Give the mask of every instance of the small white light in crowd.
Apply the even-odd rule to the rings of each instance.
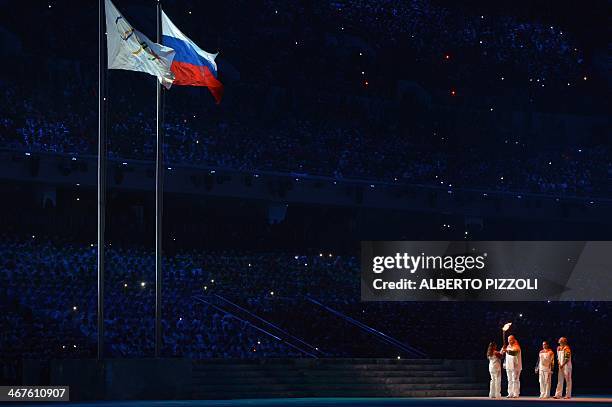
[[[278,10],[275,10],[275,14],[278,14]]]
[[[295,45],[298,45],[298,41],[295,41]]]
[[[502,176],[501,175],[500,180],[504,180],[504,177]]]
[[[397,358],[399,360],[402,358],[398,355]]]
[[[35,235],[32,235],[32,239],[35,239]]]
[[[77,197],[76,200],[79,201],[80,201],[80,198]]]
[[[168,170],[172,170],[172,168],[171,167],[167,167]]]
[[[210,173],[210,174],[214,174],[217,172],[215,170],[211,170]]]
[[[207,286],[204,286],[204,290],[207,290]]]
[[[480,39],[479,44],[483,44],[483,41],[481,40]]]
[[[48,8],[52,8],[52,5],[50,4],[49,3]]]
[[[124,283],[124,288],[127,288],[128,284],[127,286],[127,283]]]
[[[193,13],[191,11],[187,11],[189,12],[187,13],[191,15]]]
[[[274,291],[270,291],[270,295],[273,296],[274,295]]]
[[[307,267],[308,265],[308,263],[304,263],[304,266]]]
[[[213,279],[211,279],[210,282],[213,283],[216,281]]]
[[[248,267],[251,267],[253,265],[250,263],[248,263]]]
[[[550,303],[552,301],[548,300],[547,299],[547,303]]]
[[[80,185],[80,183],[77,183],[76,186],[79,187]]]
[[[468,235],[468,231],[465,231],[464,234],[467,235]]]
[[[128,164],[127,162],[122,162],[122,166],[123,164],[124,166]]]
[[[315,347],[315,350],[318,351],[320,349],[317,347]]]
[[[76,157],[71,157],[73,158],[70,160],[75,161],[78,159]]]
[[[587,80],[587,76],[584,76],[583,79],[585,82]]]
[[[375,185],[374,184],[370,184],[370,185],[371,188],[375,188]]]
[[[66,347],[66,345],[62,345],[62,348],[65,349]]]
[[[521,314],[520,312],[519,317],[521,317],[522,319],[523,315],[522,312]]]
[[[484,19],[484,15],[481,15],[481,19]]]
[[[145,287],[146,286],[146,282],[142,281],[144,282],[141,282],[141,287]]]
[[[77,345],[75,344],[74,343],[73,348],[77,348]]]
[[[73,311],[77,311],[78,307],[77,309],[77,306],[73,306]]]
[[[199,140],[196,140],[196,144],[199,144]]]
[[[182,321],[183,320],[182,317],[179,317],[179,321]]]
[[[363,55],[362,52],[359,52],[359,55],[362,56]]]
[[[490,111],[493,112],[494,110],[493,106],[492,108],[491,106]]]
[[[254,174],[254,177],[257,178],[259,177],[259,174]]]
[[[257,343],[259,346],[261,343],[261,341],[258,340]]]
[[[294,259],[298,260],[296,259],[300,258],[296,255],[295,257],[294,255]]]
[[[31,153],[27,152],[24,154],[27,156],[31,156]]]

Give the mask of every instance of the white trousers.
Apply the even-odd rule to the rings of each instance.
[[[550,397],[551,387],[552,371],[546,371],[540,370],[539,373],[540,396],[540,398],[548,398]]]
[[[489,398],[501,398],[501,380],[502,374],[501,369],[497,370],[489,370],[490,375],[491,379],[490,378],[490,383]]]
[[[520,393],[520,376],[521,370],[507,369],[508,391],[508,397],[519,397]]]
[[[567,365],[566,364],[563,368],[558,370],[558,381],[555,394],[555,397],[562,397],[564,380],[566,384],[566,397],[571,397],[572,389],[572,367]]]

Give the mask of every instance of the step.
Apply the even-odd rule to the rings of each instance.
[[[485,396],[489,390],[482,388],[476,389],[454,390],[424,390],[402,391],[349,391],[345,390],[339,391],[336,390],[326,391],[313,390],[309,391],[289,391],[267,392],[238,392],[232,393],[210,392],[193,392],[193,399],[239,399],[262,398],[284,398],[331,397],[462,397]]]
[[[277,365],[257,365],[237,364],[235,365],[219,365],[197,366],[192,367],[194,372],[211,371],[211,372],[222,371],[244,371],[248,370],[255,371],[286,371],[298,369],[309,369],[339,371],[361,371],[365,370],[372,371],[407,371],[416,370],[420,371],[437,370],[444,370],[449,368],[442,364],[411,364],[403,365],[381,364],[359,364],[333,365],[329,364],[323,365],[306,365],[302,366],[293,364]]]
[[[194,378],[192,385],[196,386],[201,385],[230,384],[241,385],[256,384],[264,386],[270,384],[281,384],[329,382],[330,378],[325,377],[305,375],[303,376],[293,376],[289,377],[285,376],[269,377],[222,377]],[[373,384],[399,384],[430,383],[465,383],[466,379],[460,376],[438,377],[361,377],[363,376],[351,377],[345,376],[343,377],[333,377],[333,383],[344,384],[342,383],[364,384],[368,383]]]
[[[456,377],[461,375],[453,370],[429,370],[421,371],[417,370],[405,371],[357,371],[353,370],[345,371],[321,370],[313,369],[293,369],[291,370],[249,370],[235,371],[231,370],[219,371],[196,371],[192,372],[193,379],[208,378],[224,378],[228,379],[242,377],[311,377],[334,378],[346,377],[350,378],[363,377]]]
[[[308,390],[317,391],[343,390],[351,391],[403,391],[426,390],[462,390],[477,389],[483,387],[478,383],[450,383],[412,384],[383,384],[361,383],[362,384],[348,383],[341,384],[335,383],[293,383],[291,384],[271,384],[264,386],[257,384],[230,384],[202,385],[194,386],[194,391],[203,392],[247,392],[304,391]]]

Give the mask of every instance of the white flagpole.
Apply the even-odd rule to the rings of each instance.
[[[155,357],[159,357],[161,353],[162,339],[162,327],[161,323],[162,313],[162,225],[163,203],[163,177],[164,173],[163,150],[163,90],[160,82],[156,79],[157,93],[157,109],[156,113],[157,131],[156,166],[156,188],[155,192],[156,202],[156,233],[155,240],[156,244],[155,251],[156,290],[155,301]],[[157,0],[157,43],[162,44],[161,4],[160,0]]]
[[[97,278],[97,354],[98,361],[104,358],[104,288],[105,254],[105,214],[106,192],[106,89],[105,85],[106,69],[105,46],[106,48],[105,13],[104,0],[98,0],[99,18],[99,62],[98,105],[99,109],[98,114],[98,166],[97,173],[98,179],[97,185],[98,189],[97,194]]]

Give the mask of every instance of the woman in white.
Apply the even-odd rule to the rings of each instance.
[[[558,340],[559,345],[557,349],[557,356],[559,369],[558,374],[558,382],[554,398],[558,399],[562,397],[564,380],[566,384],[566,392],[565,399],[570,399],[572,391],[572,373],[571,350],[568,344],[567,338],[563,337]]]
[[[487,353],[487,358],[489,361],[490,385],[489,398],[501,398],[501,372],[502,368],[501,364],[501,360],[502,354],[497,350],[497,346],[494,342],[490,342],[488,346]]]
[[[508,388],[508,393],[507,398],[518,398],[520,394],[520,376],[522,369],[522,364],[521,349],[519,344],[513,334],[508,337],[508,345],[506,345],[502,348],[502,352],[505,356],[504,366],[507,372]]]
[[[535,370],[539,374],[540,394],[539,398],[545,399],[550,397],[551,385],[551,380],[554,363],[554,353],[551,349],[547,341],[544,341],[542,345],[542,349],[539,353],[538,363]]]

